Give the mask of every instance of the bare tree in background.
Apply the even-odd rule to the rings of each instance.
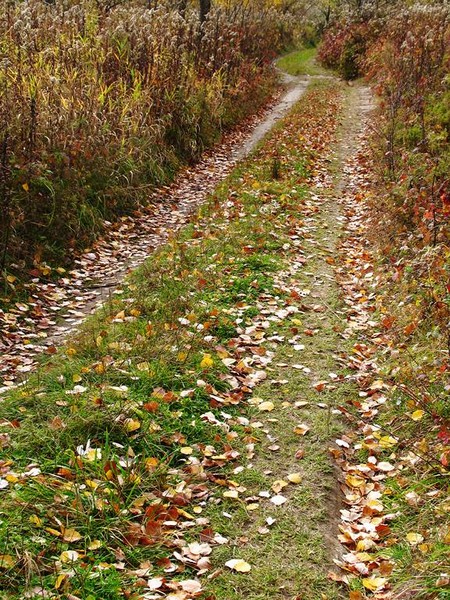
[[[203,24],[206,19],[209,12],[211,8],[211,0],[199,0],[200,4],[200,9],[199,13],[200,19],[200,23]]]

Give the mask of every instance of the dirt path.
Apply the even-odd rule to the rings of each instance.
[[[277,492],[288,499],[286,503],[278,507],[268,502],[255,515],[247,513],[234,518],[232,526],[219,520],[213,525],[235,535],[236,555],[252,564],[252,572],[239,580],[224,573],[211,584],[210,589],[219,600],[237,600],[244,597],[254,600],[293,599],[298,600],[337,599],[349,597],[337,583],[328,577],[328,572],[338,572],[333,559],[339,560],[346,551],[338,542],[341,501],[337,479],[339,475],[329,455],[329,444],[343,433],[337,410],[355,391],[351,378],[344,376],[346,341],[340,334],[345,328],[346,316],[341,305],[340,292],[334,276],[334,259],[345,219],[340,202],[359,181],[355,178],[357,154],[372,105],[369,89],[356,86],[348,90],[345,114],[334,149],[318,171],[305,206],[304,225],[295,232],[303,241],[301,255],[308,260],[301,270],[296,262],[280,276],[280,285],[294,290],[303,298],[305,307],[298,327],[309,334],[295,336],[303,343],[291,346],[281,343],[273,356],[271,375],[254,393],[262,401],[275,403],[275,409],[258,417],[267,441],[237,481],[247,489],[247,494],[256,498]],[[289,485],[292,475],[301,479],[301,485]],[[292,338],[292,331],[281,329],[279,335]]]
[[[157,248],[164,244],[170,236],[188,222],[190,215],[231,171],[236,164],[250,153],[277,121],[281,119],[305,91],[312,77],[296,78],[288,76],[283,78],[287,89],[276,103],[251,119],[237,132],[227,135],[220,145],[207,152],[195,167],[182,170],[174,184],[155,193],[148,208],[142,207],[131,216],[124,217],[115,224],[108,224],[106,233],[94,246],[76,259],[72,270],[65,274],[57,281],[35,280],[29,287],[29,301],[18,303],[7,312],[0,311],[0,394],[16,385],[35,369],[38,355],[45,353],[51,354],[84,319],[113,294],[120,294],[120,284],[128,272],[138,266]]]
[[[363,87],[321,82],[310,89],[283,123],[255,154],[239,168],[188,228],[133,275],[120,301],[108,303],[98,321],[88,325],[68,353],[61,352],[24,388],[12,393],[1,403],[5,454],[0,479],[4,495],[7,542],[3,551],[19,586],[23,586],[22,563],[14,557],[42,555],[45,559],[27,584],[55,587],[55,569],[73,595],[103,597],[105,588],[115,590],[111,597],[131,597],[138,584],[149,600],[165,597],[188,600],[203,591],[217,600],[343,600],[346,596],[336,562],[351,554],[340,546],[339,533],[350,510],[341,494],[345,473],[337,469],[329,451],[335,440],[345,444],[341,407],[358,396],[357,382],[348,367],[350,319],[335,274],[340,237],[345,235],[346,204],[360,183],[358,157],[371,106],[369,92]],[[274,158],[283,147],[279,176],[274,176]],[[54,495],[64,478],[64,494]],[[40,538],[28,531],[39,526]],[[38,551],[35,540],[45,540]],[[123,492],[131,482],[133,493]],[[120,464],[120,478],[113,471]],[[79,496],[86,504],[73,503]]]

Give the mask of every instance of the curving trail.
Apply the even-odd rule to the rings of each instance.
[[[140,206],[132,215],[122,218],[116,223],[107,223],[105,234],[93,246],[74,260],[73,269],[55,282],[42,277],[34,279],[29,285],[29,299],[18,303],[7,312],[0,310],[0,394],[18,384],[36,367],[38,354],[49,354],[73,332],[87,316],[93,312],[111,295],[120,293],[120,285],[127,273],[139,265],[174,233],[189,221],[189,217],[236,165],[250,153],[277,121],[282,118],[304,93],[310,81],[321,77],[293,77],[281,73],[286,90],[272,105],[246,121],[240,129],[226,135],[220,144],[206,152],[200,162],[193,167],[182,170],[174,183],[155,192],[151,197],[148,206]]]

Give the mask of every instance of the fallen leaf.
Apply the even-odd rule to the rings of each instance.
[[[272,485],[271,487],[274,492],[278,494],[282,489],[288,485],[288,484],[286,481],[282,480],[276,480]]]
[[[418,421],[422,419],[425,413],[425,411],[423,410],[415,410],[411,415],[411,419],[415,421]]]
[[[409,544],[413,546],[414,546],[422,542],[423,542],[424,539],[422,535],[418,533],[414,532],[411,532],[407,533],[406,538]]]
[[[200,363],[200,367],[203,369],[207,369],[211,368],[214,364],[214,360],[212,358],[210,354],[205,354],[201,362]]]
[[[78,541],[83,538],[82,537],[82,536],[79,532],[74,529],[70,528],[66,528],[63,532],[63,540],[67,542],[74,542]]]
[[[184,455],[190,455],[193,453],[193,449],[190,447],[187,446],[185,447],[180,448],[180,453]]]
[[[310,430],[310,427],[307,425],[303,423],[301,423],[294,428],[294,433],[298,435],[303,436]]]
[[[229,568],[238,572],[245,573],[249,572],[251,569],[251,565],[245,561],[241,559],[231,559],[225,563],[225,566]]]
[[[201,583],[197,580],[186,580],[180,582],[180,586],[183,590],[183,591],[187,592],[191,594],[197,594],[201,592],[202,591],[202,587]]]
[[[78,552],[73,550],[66,550],[61,553],[60,558],[61,562],[66,563],[75,562],[79,559],[79,555],[80,556]]]
[[[299,448],[295,454],[295,458],[298,459],[304,458],[305,452],[303,448]]]
[[[0,569],[9,569],[14,567],[17,561],[16,560],[12,555],[4,554],[0,554]]]
[[[237,490],[228,490],[223,493],[223,495],[224,497],[233,499],[237,499],[239,496],[239,494]]]
[[[281,495],[275,495],[277,496],[273,496],[270,500],[274,505],[279,506],[283,504],[287,501],[287,498]]]
[[[394,470],[395,468],[391,463],[382,461],[377,464],[377,467],[381,470],[387,472]]]
[[[258,407],[259,411],[264,412],[269,412],[274,410],[275,406],[273,402],[269,401],[265,401],[258,405]]]
[[[387,578],[372,576],[374,577],[364,578],[363,577],[362,582],[365,588],[370,590],[371,591],[377,591],[381,590],[385,586],[387,582]]]
[[[297,484],[301,483],[302,479],[302,477],[300,473],[292,473],[287,476],[287,479],[292,483]]]

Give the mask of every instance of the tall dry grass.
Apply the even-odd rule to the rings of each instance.
[[[275,10],[250,9],[241,5],[213,10],[200,30],[197,11],[191,10],[182,15],[169,3],[159,2],[156,8],[150,2],[137,0],[118,4],[100,0],[58,1],[49,4],[41,0],[22,2],[0,0],[0,269],[12,264],[20,266],[50,256],[67,255],[67,250],[89,242],[101,228],[102,221],[132,209],[136,202],[145,198],[147,188],[168,181],[180,163],[196,159],[205,146],[216,140],[222,129],[232,124],[262,100],[271,78],[269,66],[275,52],[285,43],[286,23]]]

